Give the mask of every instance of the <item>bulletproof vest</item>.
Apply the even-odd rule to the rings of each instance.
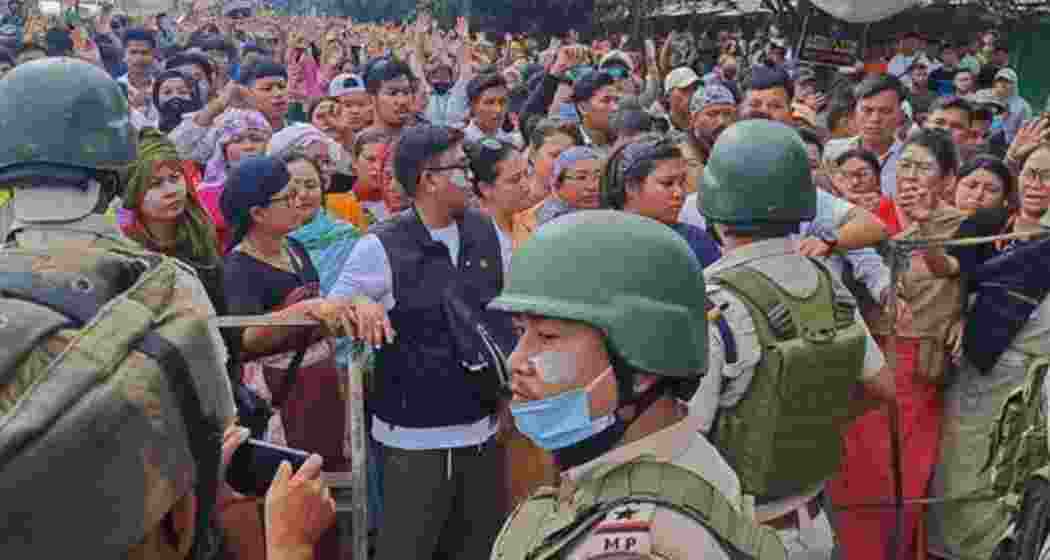
[[[841,454],[841,429],[849,420],[852,395],[862,373],[866,334],[863,324],[855,318],[855,303],[851,297],[836,298],[830,272],[815,260],[799,258],[799,264],[814,263],[819,277],[816,289],[804,297],[785,289],[757,268],[741,265],[716,272],[710,280],[714,284],[730,290],[744,302],[754,323],[762,353],[746,393],[735,406],[720,408],[711,433],[712,442],[738,474],[745,493],[754,495],[759,503],[798,494],[826,479],[838,470]]]
[[[614,466],[606,472],[589,479],[576,490],[571,500],[560,500],[554,488],[542,488],[514,511],[494,543],[492,560],[549,560],[567,558],[581,541],[590,536],[596,524],[614,509],[629,504],[652,504],[675,511],[691,519],[711,533],[733,560],[786,560],[787,554],[774,529],[759,525],[736,510],[720,492],[697,472],[685,466],[645,459]]]
[[[475,423],[496,411],[498,398],[488,385],[491,361],[478,340],[478,325],[490,332],[506,353],[513,349],[513,328],[508,314],[484,309],[487,303],[498,295],[503,286],[501,248],[492,221],[475,210],[468,210],[458,222],[460,244],[458,263],[454,265],[447,247],[431,236],[412,207],[378,226],[375,231],[387,254],[392,272],[395,307],[388,312],[397,335],[394,342],[383,346],[377,353],[372,406],[376,415],[383,420],[400,426],[421,428]]]
[[[1026,382],[1012,393],[1004,403],[993,431],[987,461],[982,470],[990,474],[992,490],[998,495],[1003,495],[1014,501],[1023,491],[1025,483],[1034,472],[1050,465],[1050,453],[1048,449],[1045,403],[1043,401],[1043,383],[1050,365],[1050,356],[1031,359],[1026,368]]]

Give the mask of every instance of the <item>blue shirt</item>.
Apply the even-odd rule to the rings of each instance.
[[[721,257],[721,248],[707,232],[697,226],[686,223],[680,222],[671,227],[684,238],[701,264],[705,268],[716,261]]]

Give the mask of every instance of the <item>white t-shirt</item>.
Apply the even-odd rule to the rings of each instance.
[[[493,222],[499,241],[501,254],[501,258],[503,266],[503,274],[504,282],[505,284],[509,274],[511,259],[513,248],[513,241],[511,235],[503,231],[498,225]]]

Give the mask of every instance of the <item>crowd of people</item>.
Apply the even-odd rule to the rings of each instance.
[[[708,540],[682,539],[650,506],[644,529],[595,520],[606,535],[643,533],[649,551],[694,548],[667,558],[697,557],[730,545],[762,559],[762,526],[774,531],[789,557],[989,559],[1012,524],[1012,510],[997,498],[920,504],[922,498],[976,496],[992,487],[986,465],[1004,403],[1031,375],[1036,358],[1050,354],[1050,306],[1038,254],[1050,201],[1050,99],[1039,114],[1018,93],[1019,75],[997,33],[930,46],[919,34],[903,34],[894,53],[876,53],[830,74],[804,65],[779,40],[744,58],[732,33],[720,34],[714,59],[680,53],[678,34],[649,41],[643,53],[627,52],[628,37],[581,43],[575,35],[545,47],[508,35],[497,43],[471,31],[465,18],[446,31],[423,13],[408,25],[363,25],[344,19],[246,15],[155,17],[140,25],[106,10],[97,20],[50,26],[7,15],[0,28],[0,93],[58,97],[45,80],[36,92],[16,81],[66,74],[58,87],[119,88],[138,149],[94,227],[114,227],[139,247],[177,259],[201,281],[203,307],[217,314],[317,319],[326,328],[257,326],[222,331],[219,343],[237,413],[225,409],[224,460],[249,436],[317,454],[296,475],[283,467],[268,496],[264,521],[250,500],[220,487],[217,514],[228,553],[240,558],[343,558],[332,503],[317,474],[351,471],[347,379],[350,363],[367,363],[369,528],[376,558],[483,558],[542,545],[515,535],[558,510],[529,500],[544,485],[587,487],[596,459],[614,453],[624,463],[686,445],[700,475],[742,521],[711,523]],[[49,221],[18,173],[14,162],[1,161],[0,231]],[[168,531],[150,535],[140,549],[173,558],[186,552],[188,513],[207,504],[171,500]],[[894,284],[885,240],[966,238],[1018,234],[986,245],[914,250]],[[806,326],[840,332],[821,353],[800,357],[783,341],[816,336]],[[115,147],[104,138],[84,137],[85,153],[47,161],[59,166]],[[598,557],[601,546],[583,538],[574,557]],[[505,355],[512,377],[501,384],[489,378]],[[26,159],[35,153],[18,139],[0,141]],[[1003,263],[1016,263],[1014,283],[997,282]],[[277,413],[253,419],[249,403],[260,401]],[[755,525],[747,539],[718,523]],[[71,100],[73,110],[95,111],[95,101]],[[807,369],[825,374],[817,382],[797,381]]]

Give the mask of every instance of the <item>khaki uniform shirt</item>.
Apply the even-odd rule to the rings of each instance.
[[[708,300],[720,308],[734,339],[737,357],[735,363],[727,363],[726,345],[718,328],[709,328],[709,347],[708,370],[690,404],[692,413],[701,418],[701,431],[708,432],[712,427],[718,407],[733,407],[745,396],[762,354],[755,325],[745,304],[735,294],[708,283]],[[721,259],[705,269],[705,276],[710,276],[721,270],[744,264],[761,271],[790,293],[806,296],[819,285],[818,269],[806,258],[797,254],[795,242],[786,237],[756,242],[729,250]],[[823,489],[822,483],[799,495],[767,503],[756,508],[755,515],[758,522],[765,522],[782,516],[803,506]],[[885,365],[885,358],[869,331],[861,380],[874,380]],[[836,296],[853,299],[848,289],[832,274]],[[863,324],[863,320],[857,310],[855,318]]]
[[[711,533],[691,519],[673,510],[650,504],[627,504],[611,513],[594,527],[565,557],[571,560],[585,560],[606,555],[613,551],[669,560],[728,560],[729,556]],[[697,433],[701,418],[689,415],[682,421],[636,441],[613,450],[590,462],[563,473],[558,490],[559,501],[570,504],[577,487],[604,467],[621,464],[645,457],[682,466],[700,475],[714,486],[733,506],[746,515],[750,508],[746,507],[737,476],[713,446]]]

